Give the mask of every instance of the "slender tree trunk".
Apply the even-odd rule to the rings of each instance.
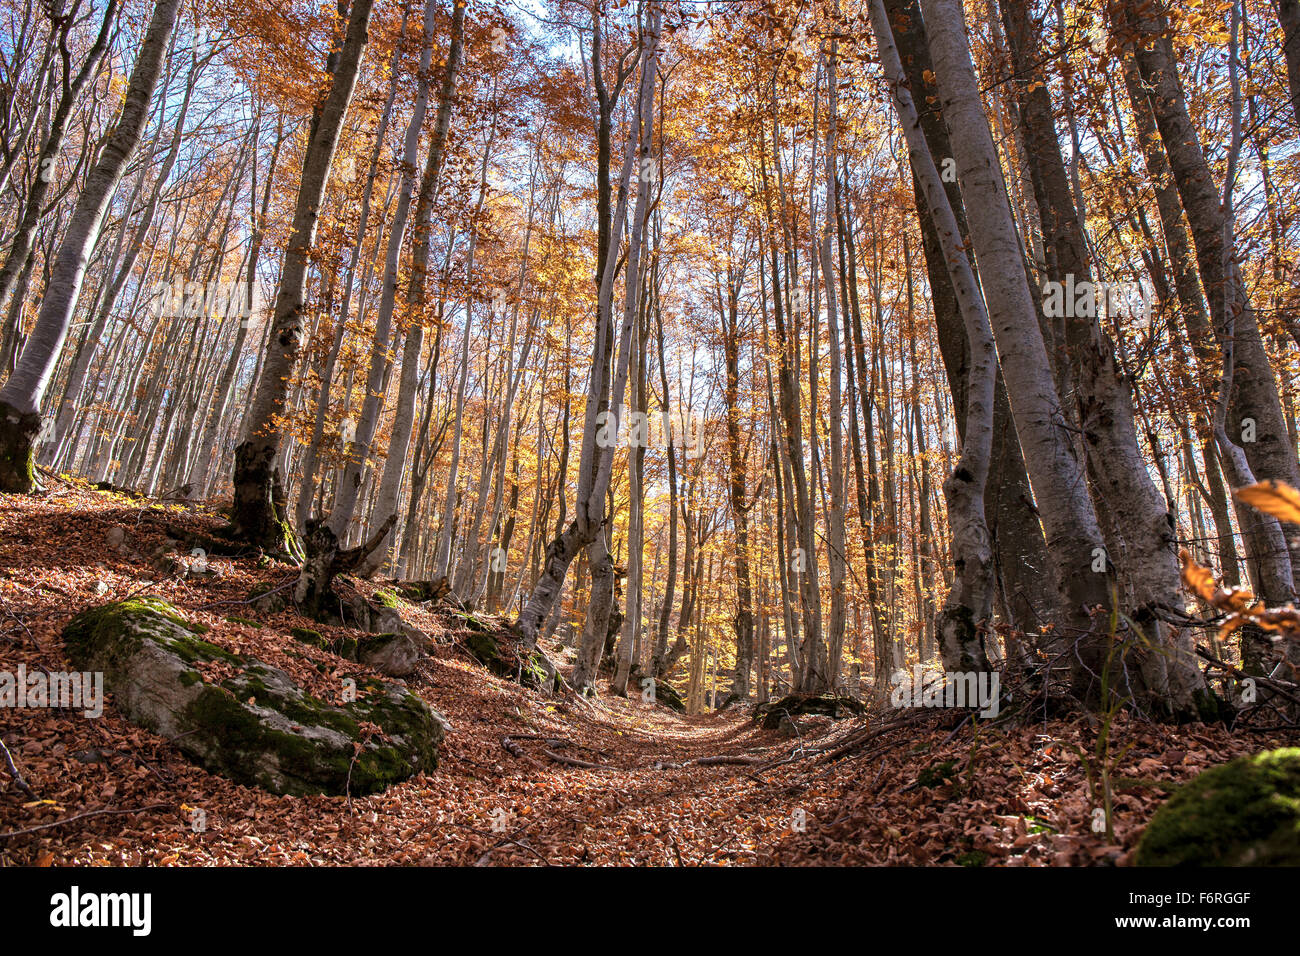
[[[236,450],[233,478],[234,503],[231,515],[231,534],[256,545],[277,550],[283,549],[291,532],[286,519],[283,488],[274,463],[283,441],[283,429],[275,417],[284,414],[291,381],[295,375],[304,342],[307,278],[318,223],[343,122],[352,98],[366,45],[373,0],[353,0],[343,41],[331,77],[329,90],[312,121],[291,229],[284,256],[267,349],[251,395],[244,440]]]
[[[1078,696],[1094,703],[1100,698],[1097,679],[1108,666],[1106,642],[1094,631],[1091,611],[1111,605],[1110,569],[1094,570],[1105,551],[1095,512],[1089,499],[1083,469],[1068,438],[1052,370],[1025,275],[1019,242],[971,61],[961,4],[955,0],[925,0],[923,6],[944,116],[950,131],[955,165],[970,222],[971,237],[1016,426],[1036,499],[1051,504],[1040,512],[1059,587],[1059,626],[1070,627],[1072,683]]]
[[[993,596],[993,558],[984,511],[984,492],[992,455],[994,372],[997,356],[988,316],[938,170],[921,129],[882,0],[871,0],[871,16],[885,74],[892,88],[916,177],[941,240],[949,279],[966,328],[970,364],[966,382],[967,405],[962,455],[944,486],[951,532],[955,582],[935,622],[936,635],[945,670],[968,673],[988,671],[983,632],[991,612]]]

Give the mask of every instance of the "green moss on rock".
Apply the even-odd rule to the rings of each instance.
[[[777,729],[783,717],[794,718],[807,715],[823,715],[838,719],[862,715],[864,711],[862,704],[853,698],[827,694],[819,695],[791,694],[779,700],[760,705],[754,709],[754,719],[761,721],[764,729]]]
[[[657,702],[677,712],[685,713],[686,709],[686,703],[681,693],[666,680],[661,680],[655,683],[655,698]]]
[[[350,661],[356,661],[358,643],[356,638],[351,636],[343,636],[327,642],[324,648],[331,653]]]
[[[1285,748],[1236,759],[1205,771],[1180,789],[1154,814],[1138,845],[1134,859],[1136,866],[1300,866],[1300,748]]]
[[[248,602],[255,608],[266,613],[276,613],[287,608],[286,592],[279,589],[278,585],[267,583],[259,583],[250,590]]]
[[[234,655],[206,641],[173,607],[155,598],[138,598],[84,611],[63,632],[69,658],[82,669],[102,670],[116,704],[133,722],[173,739],[179,748],[203,767],[241,783],[261,786],[276,793],[368,794],[419,772],[434,770],[445,723],[417,697],[399,685],[369,680],[353,699],[334,703],[311,696],[282,671],[250,657]],[[219,660],[235,665],[235,674],[217,683],[206,682],[196,664]],[[364,733],[362,724],[377,725],[378,733]]]
[[[487,668],[500,676],[509,670],[508,666],[503,657],[498,643],[492,635],[479,631],[473,631],[465,636],[465,645],[474,657]]]
[[[311,629],[297,627],[293,627],[290,632],[291,636],[303,643],[323,649],[327,643],[319,632]]]

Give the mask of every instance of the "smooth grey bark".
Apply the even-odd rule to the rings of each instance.
[[[1146,7],[1129,0],[1115,9],[1118,38],[1131,42],[1195,244],[1202,283],[1210,306],[1210,314],[1221,343],[1231,322],[1237,374],[1229,408],[1230,432],[1237,437],[1250,430],[1242,423],[1253,419],[1255,440],[1240,442],[1257,479],[1278,479],[1300,487],[1295,448],[1291,447],[1274,375],[1236,259],[1236,250],[1225,214],[1224,204],[1187,108],[1165,17],[1153,15]]]
[[[836,270],[834,262],[835,238],[839,223],[837,198],[838,106],[837,69],[838,41],[832,37],[826,59],[827,116],[824,144],[824,171],[825,205],[820,254],[827,320],[830,368],[829,407],[830,474],[831,494],[825,517],[828,529],[827,562],[831,596],[825,645],[805,658],[817,661],[820,666],[806,669],[804,683],[799,689],[807,693],[832,692],[836,689],[843,650],[846,615],[845,597],[846,555],[843,432],[842,356],[839,317],[846,304],[837,301]],[[752,626],[748,640],[752,643]]]
[[[64,144],[68,121],[89,80],[98,73],[116,17],[118,0],[109,0],[98,34],[74,78],[71,72],[71,54],[66,45],[66,34],[61,34],[59,45],[63,67],[60,97],[50,121],[50,125],[35,163],[36,173],[25,201],[22,215],[0,271],[0,308],[14,289],[14,283],[34,249],[33,245],[41,216],[44,211],[46,196],[54,181],[53,165]]]
[[[612,567],[601,547],[605,507],[614,450],[612,441],[604,449],[597,445],[598,420],[605,400],[614,409],[612,422],[605,423],[617,435],[620,409],[626,386],[636,303],[627,304],[618,340],[617,358],[611,370],[610,357],[614,340],[613,290],[617,265],[617,255],[603,255],[597,310],[597,325],[579,465],[575,517],[547,547],[542,570],[514,626],[528,648],[535,647],[539,632],[561,592],[569,566],[581,550],[598,541],[596,556],[604,563],[594,571],[612,577]],[[597,605],[590,607],[574,674],[574,686],[585,689],[594,680],[613,594],[610,586]],[[661,13],[657,3],[650,3],[642,57],[641,93],[643,117],[651,116]],[[629,133],[620,180],[619,198],[608,235],[621,236],[627,213],[628,191],[638,139],[635,125]],[[627,269],[638,268],[640,237],[628,248]],[[646,197],[647,189],[638,189],[638,205]],[[599,13],[594,13],[597,28],[593,36],[599,37]],[[605,391],[612,370],[613,389]],[[607,115],[602,108],[602,129]]]
[[[253,160],[250,190],[250,245],[245,277],[248,304],[254,303],[258,279],[257,271],[265,234],[266,223],[280,151],[285,138],[282,118],[277,121],[276,136],[269,161],[266,181],[259,210],[257,204],[257,162]],[[240,324],[217,386],[216,399],[216,414],[209,414],[205,420],[199,445],[199,449],[217,449],[217,433],[227,418],[231,407],[236,376],[241,362],[250,322],[244,319]],[[220,456],[215,453],[200,455],[190,481],[192,496],[205,499],[211,492],[215,469]]]
[[[1020,105],[1026,160],[1034,169],[1033,182],[1046,247],[1050,248],[1048,279],[1058,284],[1053,294],[1064,312],[1066,351],[1095,509],[1106,512],[1108,558],[1115,563],[1122,603],[1133,626],[1141,630],[1150,646],[1136,648],[1133,656],[1144,705],[1162,713],[1197,716],[1197,697],[1207,689],[1196,663],[1190,634],[1165,622],[1168,614],[1182,612],[1181,587],[1170,505],[1151,479],[1138,444],[1132,391],[1116,361],[1114,343],[1099,324],[1110,308],[1107,286],[1094,287],[1089,251],[1058,140],[1050,91],[1037,63],[1042,54],[1034,28],[1023,6],[1003,1],[1001,7]],[[1073,288],[1091,289],[1083,304],[1067,301]]]
[[[162,165],[156,174],[153,189],[126,247],[125,256],[117,270],[117,275],[101,296],[95,320],[69,370],[63,396],[58,409],[51,447],[56,448],[65,441],[72,426],[90,366],[113,309],[127,280],[131,274],[154,219],[163,190],[175,165],[184,136],[187,115],[200,74],[214,54],[201,58],[195,50],[191,55],[191,66],[175,121],[172,138]],[[125,222],[118,242],[126,235]]]
[[[1083,468],[1071,445],[1035,308],[1026,279],[1020,245],[971,60],[961,3],[956,0],[923,0],[924,11],[944,117],[947,121],[987,308],[1035,498],[1048,505],[1039,510],[1059,589],[1059,626],[1070,628],[1072,684],[1077,695],[1092,702],[1098,699],[1099,679],[1108,665],[1106,647],[1093,630],[1092,610],[1111,606],[1111,571],[1093,571],[1098,555],[1106,554],[1101,533],[1087,490]]]
[[[945,483],[955,580],[934,625],[944,670],[970,673],[988,671],[983,632],[991,613],[994,590],[993,555],[984,509],[984,494],[992,457],[994,388],[997,354],[987,312],[975,279],[959,227],[920,124],[882,0],[870,0],[870,14],[883,69],[892,90],[917,181],[941,241],[952,288],[966,328],[970,361],[966,382],[966,415],[961,457]]]
[[[363,403],[357,422],[355,435],[349,445],[343,475],[335,490],[334,505],[326,522],[338,540],[344,540],[357,505],[362,476],[372,455],[372,445],[384,403],[384,382],[391,364],[390,353],[393,334],[393,317],[398,291],[398,270],[413,196],[419,145],[428,105],[437,5],[436,0],[426,0],[423,21],[423,43],[420,56],[415,99],[406,130],[400,164],[401,178],[396,205],[389,229],[381,296],[373,335]]]
[[[409,14],[404,5],[399,40],[394,46],[390,69],[389,91],[375,131],[375,143],[371,154],[360,203],[357,235],[352,247],[339,313],[330,350],[321,373],[312,434],[302,457],[299,493],[295,511],[295,527],[300,532],[304,530],[317,488],[317,465],[330,405],[334,374],[346,333],[353,292],[368,229],[374,188],[402,74],[399,67]],[[382,219],[373,245],[376,253],[383,234]],[[388,200],[393,190],[390,184]],[[367,271],[371,264],[367,259]],[[387,199],[384,208],[386,217]]]
[[[413,319],[405,338],[397,401],[387,457],[371,511],[372,526],[385,524],[389,515],[397,513],[399,494],[407,465],[407,451],[413,429],[419,378],[419,364],[424,338],[424,314],[427,291],[427,276],[432,237],[432,211],[441,175],[464,39],[465,4],[457,3],[454,7],[446,63],[439,91],[439,104],[416,204],[412,249],[412,268],[406,296],[407,314]],[[389,557],[393,544],[393,533],[391,529],[380,537],[378,546],[359,564],[360,573],[370,575]]]
[[[662,14],[658,3],[649,3],[642,42],[639,98],[630,135],[612,236],[620,236],[626,207],[634,145],[639,143],[636,200],[626,254],[624,316],[619,334],[609,411],[601,423],[600,400],[608,367],[593,367],[592,383],[602,389],[598,395],[589,397],[582,460],[580,475],[578,499],[580,520],[585,514],[589,568],[592,581],[590,601],[572,677],[573,687],[581,692],[593,686],[609,629],[610,612],[614,601],[614,567],[606,542],[606,502],[615,450],[623,419],[622,409],[634,340],[639,326],[642,255],[651,194],[656,189],[657,179],[646,174],[653,164],[654,98]],[[608,354],[603,344],[613,342],[613,285],[618,263],[612,247],[605,258],[600,297],[600,332],[596,355]],[[583,478],[591,480],[584,497]]]
[[[1283,51],[1286,63],[1293,115],[1296,121],[1300,124],[1300,0],[1273,0],[1283,32]]]

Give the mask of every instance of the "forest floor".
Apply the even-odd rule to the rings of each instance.
[[[490,674],[465,651],[455,616],[413,605],[402,612],[442,641],[406,683],[451,723],[436,768],[368,797],[278,796],[207,773],[189,762],[171,742],[127,722],[108,701],[99,720],[66,710],[0,708],[0,732],[30,793],[0,764],[0,865],[619,864],[677,865],[814,864],[1124,865],[1164,792],[1157,782],[1179,781],[1240,754],[1296,743],[1300,735],[1199,725],[1169,728],[1120,717],[1114,725],[1115,775],[1143,781],[1115,793],[1112,843],[1093,829],[1095,804],[1077,747],[1091,752],[1096,730],[1083,721],[978,722],[949,711],[881,709],[861,719],[801,718],[796,737],[761,728],[746,705],[689,717],[635,697],[548,697]],[[0,495],[0,668],[67,670],[60,634],[69,619],[83,608],[144,593],[159,595],[212,629],[205,638],[233,650],[253,653],[308,680],[321,676],[286,652],[294,625],[329,631],[292,613],[257,614],[244,602],[253,585],[292,580],[292,567],[258,567],[252,559],[210,558],[216,576],[184,580],[158,573],[148,557],[165,538],[164,522],[211,530],[216,517],[52,479],[45,494],[28,498]],[[369,672],[340,659],[334,677]],[[192,826],[196,807],[206,815],[201,833]],[[732,763],[695,763],[717,757],[743,758]]]

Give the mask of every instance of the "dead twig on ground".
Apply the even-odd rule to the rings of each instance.
[[[7,769],[19,788],[33,800],[39,800],[40,798],[25,780],[21,773],[18,769],[9,750],[1,737],[0,740],[0,751],[3,755]]]

